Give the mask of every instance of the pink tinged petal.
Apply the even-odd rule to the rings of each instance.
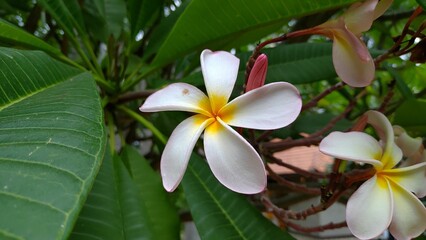
[[[209,50],[204,50],[201,54],[200,58],[202,71],[208,95],[212,104],[213,108],[217,107],[218,109],[213,109],[214,113],[218,110],[227,103],[230,96],[232,92],[237,77],[239,66],[239,59],[233,55],[228,52],[222,51],[213,52]]]
[[[263,191],[266,186],[266,172],[261,158],[252,146],[234,130],[220,120],[207,127],[204,136],[204,145],[206,157],[212,171],[216,178],[225,186],[233,191],[245,194],[254,194]]]
[[[323,153],[340,159],[364,163],[372,164],[375,168],[380,170],[382,168],[382,164],[379,160],[382,154],[382,149],[380,145],[376,139],[365,133],[361,132],[350,132],[346,133],[338,132],[332,132],[326,137],[322,140],[319,146],[319,150]]]
[[[349,230],[358,238],[363,239],[370,239],[376,237],[386,230],[390,224],[394,205],[389,184],[386,180],[387,179],[379,178],[375,175],[360,186],[356,192],[348,199],[346,210],[346,219]]]
[[[395,142],[401,149],[403,151],[403,155],[407,157],[410,157],[421,151],[422,146],[422,138],[418,137],[417,138],[413,138],[407,134],[403,128],[399,126],[393,126],[395,137]]]
[[[371,26],[374,19],[375,10],[378,0],[368,0],[362,3],[356,3],[351,6],[342,16],[348,29],[354,34],[358,36],[363,32],[369,30]]]
[[[209,119],[202,115],[198,114],[187,119],[180,123],[175,129],[169,139],[162,154],[160,166],[163,183],[164,188],[169,192],[174,191],[179,184],[183,176],[193,149],[204,128],[214,120]]]
[[[209,101],[207,97],[202,91],[195,87],[191,85],[184,83],[174,83],[156,92],[147,98],[145,102],[139,109],[143,112],[171,111],[185,111],[199,113],[206,115],[209,115],[210,107]]]
[[[275,82],[253,90],[236,98],[225,106],[219,113],[223,121],[232,126],[264,130],[281,128],[287,126],[295,120],[301,111],[302,103],[298,90],[291,84],[283,82]]]
[[[400,148],[394,143],[394,134],[393,129],[391,124],[384,114],[374,110],[370,110],[364,114],[368,117],[366,122],[373,126],[376,132],[384,143],[385,147],[384,148],[384,152],[381,161],[384,166],[384,169],[390,169],[397,165],[402,158],[402,152]]]
[[[416,237],[423,233],[426,229],[426,209],[422,202],[415,196],[411,192],[407,191],[402,187],[398,185],[391,182],[394,200],[394,210],[393,214],[392,221],[389,228],[390,233],[397,239],[401,240],[405,239],[408,240]]]
[[[385,13],[388,8],[389,8],[393,1],[394,0],[380,0],[376,7],[374,11],[374,19],[376,19]]]
[[[426,196],[426,162],[421,163],[410,166],[401,168],[397,168],[386,170],[381,171],[380,174],[384,176],[394,183],[399,185],[409,191],[415,193],[418,197],[422,197]]]
[[[367,48],[363,42],[353,34],[346,29],[333,30],[334,34],[334,40],[332,53],[334,66],[337,74],[342,80],[344,82],[353,87],[364,87],[370,85],[374,78],[375,70],[374,62]]]
[[[260,54],[262,55],[259,55],[255,62],[253,67],[248,78],[246,89],[246,92],[260,87],[263,86],[266,78],[268,63],[268,59],[266,55],[264,54]]]

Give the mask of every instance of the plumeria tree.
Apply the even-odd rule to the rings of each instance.
[[[187,223],[194,223],[200,239],[286,239],[344,228],[352,237],[370,239],[387,236],[399,239],[425,238],[426,222],[426,153],[424,149],[426,100],[426,40],[425,1],[383,0],[296,0],[268,1],[134,0],[0,0],[0,239],[190,239]],[[331,158],[326,169],[304,169],[301,161],[323,161],[302,155],[295,162],[276,153],[307,146]],[[319,214],[338,203],[347,209],[339,213],[344,221],[315,226],[306,226],[304,219]],[[294,204],[313,198],[315,202],[301,210]],[[289,169],[293,174],[277,171],[276,165]]]

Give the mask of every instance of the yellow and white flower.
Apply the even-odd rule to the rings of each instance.
[[[179,184],[184,174],[191,154],[196,142],[204,130],[204,150],[208,164],[216,178],[224,185],[234,191],[247,194],[253,194],[262,191],[266,185],[266,173],[262,160],[254,148],[230,126],[262,130],[282,128],[293,122],[300,113],[302,104],[298,90],[292,84],[281,82],[268,84],[250,91],[228,102],[236,80],[239,66],[239,59],[227,52],[221,51],[215,52],[204,50],[200,57],[203,76],[207,91],[207,97],[200,89],[185,83],[179,83],[171,84],[150,96],[139,109],[144,112],[171,111],[186,111],[196,113],[178,125],[171,135],[162,155],[160,168],[164,186],[167,191],[173,191]]]

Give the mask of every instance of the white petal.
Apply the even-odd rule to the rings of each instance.
[[[213,52],[209,50],[204,50],[201,54],[200,58],[202,71],[208,95],[212,103],[212,107],[214,112],[218,111],[219,109],[227,103],[232,92],[237,77],[239,66],[239,59],[233,55],[228,52],[222,51]]]
[[[403,156],[410,157],[421,151],[422,143],[422,138],[420,137],[414,138],[408,135],[402,127],[398,126],[393,126],[394,133],[395,137],[395,143],[400,147],[403,152]]]
[[[302,103],[298,90],[291,84],[283,82],[278,82],[269,84],[253,90],[236,98],[226,105],[219,113],[223,121],[232,126],[235,126],[254,129],[260,129],[264,130],[281,128],[287,126],[295,120],[301,111]]]
[[[263,191],[266,186],[266,172],[261,158],[252,146],[234,130],[222,122],[217,121],[206,127],[204,138],[204,147],[207,160],[213,173],[222,184],[233,191],[246,194],[254,194]]]
[[[425,231],[426,227],[426,209],[421,201],[415,196],[410,192],[406,191],[405,189],[398,185],[390,182],[392,188],[394,200],[394,207],[393,218],[391,223],[389,229],[392,235],[397,239],[401,240],[405,239],[408,240],[418,236]]]
[[[195,144],[206,126],[213,120],[209,119],[202,115],[195,115],[185,120],[176,127],[169,139],[162,154],[160,166],[163,183],[164,188],[169,192],[174,191],[179,184],[187,167],[188,162]]]
[[[140,111],[145,112],[170,111],[185,111],[199,113],[206,115],[209,115],[210,107],[209,99],[207,97],[202,91],[195,87],[191,85],[184,83],[174,83],[156,92],[147,98],[144,104],[140,107]]]
[[[411,192],[415,193],[418,197],[422,197],[426,196],[426,162],[421,163],[406,167],[390,169],[381,171],[381,173],[385,176],[391,181],[402,186],[404,188]]]
[[[380,145],[376,139],[365,133],[361,132],[350,132],[346,133],[338,132],[332,132],[326,137],[322,140],[319,146],[319,150],[325,154],[341,159],[350,161],[361,162],[371,164],[380,169],[383,166],[379,160],[382,154],[382,149]]]
[[[390,169],[394,167],[402,158],[402,152],[398,146],[394,142],[394,134],[392,126],[386,116],[377,111],[371,110],[364,113],[368,117],[366,122],[374,127],[375,131],[379,136],[384,143],[385,147],[381,161],[384,166],[384,169]]]
[[[352,33],[345,29],[335,29],[334,32],[332,56],[333,56],[333,63],[337,74],[342,80],[344,82],[353,87],[364,87],[370,85],[374,78],[375,70],[374,62],[368,51],[368,50],[364,43]]]
[[[389,184],[384,178],[378,178],[375,174],[372,178],[363,183],[355,193],[348,200],[346,211],[346,221],[350,230],[357,238],[364,239],[370,239],[378,236],[385,230],[387,229],[391,221],[393,206],[392,194],[390,190]]]

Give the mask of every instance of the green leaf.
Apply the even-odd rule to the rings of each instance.
[[[220,184],[212,174],[206,162],[198,156],[193,154],[189,163],[188,168],[182,183],[194,222],[202,240],[217,239],[225,240],[230,239],[251,239],[255,240],[284,239],[294,239],[294,238],[274,225],[261,214],[260,211],[250,204],[244,196],[231,191]]]
[[[138,192],[141,202],[146,210],[147,215],[143,216],[148,226],[152,236],[150,239],[153,240],[157,239],[160,240],[172,240],[179,239],[180,229],[179,215],[176,208],[171,203],[162,185],[161,179],[158,173],[153,170],[146,159],[137,152],[136,149],[127,146],[123,149],[122,154],[123,161],[127,163],[136,186],[138,190]]]
[[[416,0],[417,3],[424,9],[426,9],[426,0]]]
[[[58,23],[69,36],[75,36],[74,28],[80,34],[85,33],[85,29],[82,12],[81,11],[77,1],[61,0],[40,0],[38,1],[48,13],[49,12]]]
[[[398,88],[402,95],[405,99],[414,99],[414,96],[410,89],[405,82],[401,75],[393,68],[389,66],[385,66],[385,68],[392,76],[395,79],[397,88]]]
[[[426,100],[422,100],[418,99],[416,100],[413,99],[405,101],[395,112],[394,124],[400,125],[406,129],[410,131],[417,132],[416,136],[417,135],[426,135],[426,119],[424,115],[426,111]]]
[[[139,32],[141,30],[146,27],[151,20],[163,10],[162,8],[164,0],[149,1],[133,0],[128,0],[128,7],[127,12],[130,25],[131,38],[133,42],[136,36]]]
[[[299,17],[342,6],[354,2],[354,0],[325,0],[313,1],[309,0],[289,1],[284,2],[280,1],[254,1],[236,0],[232,1],[222,0],[205,1],[203,0],[194,0],[189,3],[169,34],[154,60],[154,64],[161,66],[192,51],[205,48],[216,49],[226,49],[232,47],[257,41],[268,34],[279,30],[288,19]]]
[[[48,44],[42,40],[19,28],[1,19],[0,20],[0,42],[12,46],[16,46],[23,47],[31,49],[41,50],[53,56],[61,55],[61,52],[56,48]]]
[[[114,156],[113,160],[109,154],[107,154],[92,189],[71,235],[71,239],[85,240],[86,239],[106,239],[116,240],[125,239],[129,240],[134,239],[153,239],[152,232],[146,222],[146,211],[140,203],[137,188],[130,175],[119,156]]]
[[[116,39],[118,38],[122,30],[123,30],[124,20],[126,16],[126,11],[125,4],[124,0],[85,0],[84,3],[83,8],[85,15],[86,23],[92,34],[94,38],[101,41],[106,42],[111,35]]]
[[[261,52],[265,53],[268,57],[268,68],[267,72],[266,83],[283,81],[292,83],[293,84],[299,84],[310,83],[323,80],[331,79],[337,77],[332,61],[332,43],[301,43],[297,44],[284,45],[274,48],[268,48]],[[236,84],[237,88],[242,86],[245,80],[245,67],[248,60],[252,53],[250,51],[237,55],[240,59],[240,68]],[[204,84],[201,72],[197,72],[181,80],[184,82],[199,86]],[[242,89],[238,89],[239,93]]]
[[[0,48],[0,197],[0,211],[3,217],[0,218],[0,238],[31,239],[66,239],[71,230],[100,166],[104,151],[105,141],[102,110],[98,93],[93,79],[89,73],[80,71],[57,61],[40,51],[21,51],[4,48]]]

